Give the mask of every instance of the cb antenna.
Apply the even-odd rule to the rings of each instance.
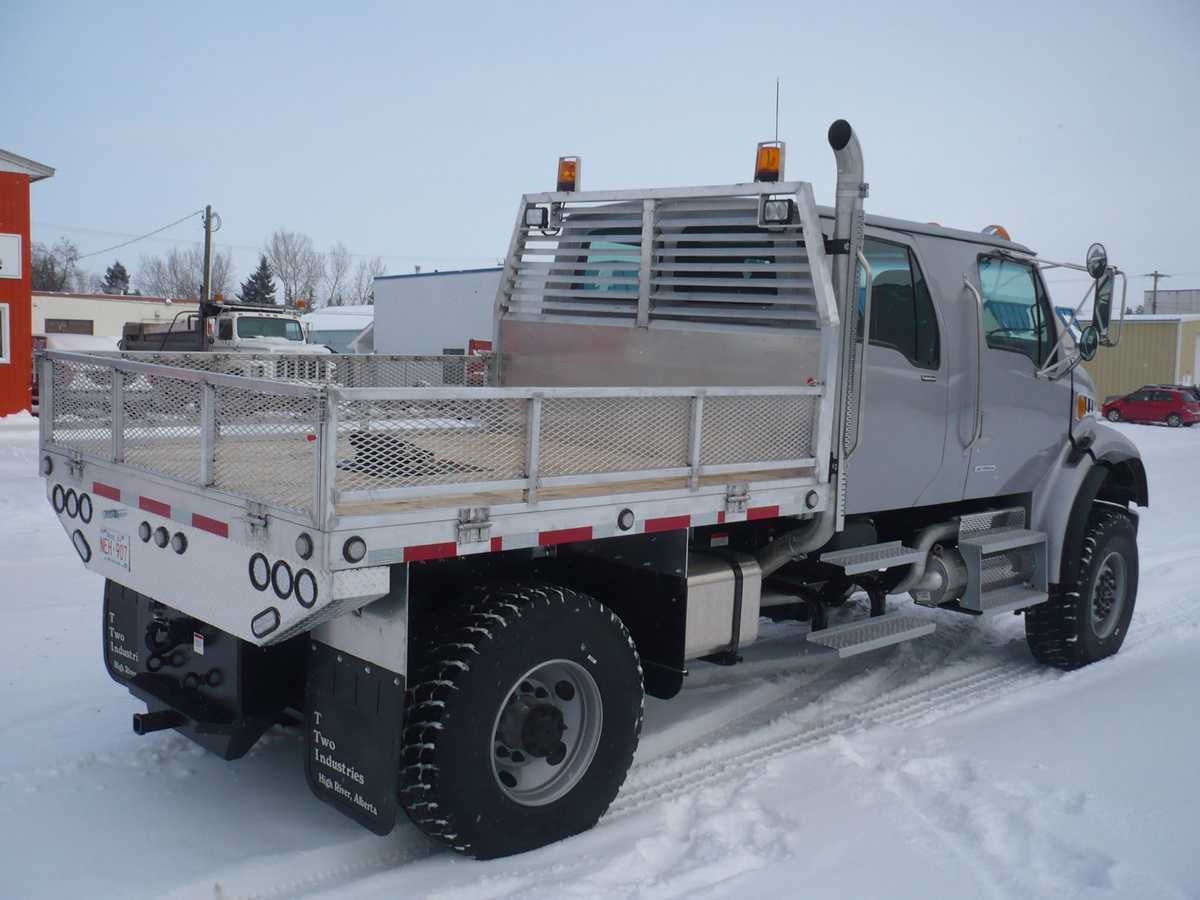
[[[775,141],[778,142],[779,138],[779,114],[780,92],[780,79],[777,75],[775,86]]]

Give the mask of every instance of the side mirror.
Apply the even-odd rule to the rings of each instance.
[[[1087,326],[1081,333],[1078,343],[1078,351],[1083,362],[1090,362],[1096,355],[1100,341],[1100,336],[1099,331],[1096,325],[1092,324]]]
[[[1093,314],[1093,325],[1098,333],[1098,338],[1104,338],[1108,335],[1111,318],[1112,303],[1115,280],[1111,271],[1106,271],[1096,280]]]

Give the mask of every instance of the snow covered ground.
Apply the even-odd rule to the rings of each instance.
[[[169,731],[139,738],[130,731],[130,714],[141,709],[102,669],[99,625],[100,581],[84,571],[47,505],[35,469],[35,419],[0,419],[0,848],[3,897],[451,897],[455,898],[749,896],[904,897],[1200,897],[1200,471],[1200,430],[1123,426],[1145,452],[1153,505],[1141,519],[1141,591],[1130,635],[1117,658],[1067,675],[1036,666],[1026,649],[1019,617],[984,623],[932,611],[939,629],[930,637],[833,666],[803,653],[791,626],[773,626],[735,669],[697,665],[681,698],[648,704],[644,737],[631,776],[609,815],[589,834],[520,857],[480,864],[433,848],[405,821],[386,839],[367,834],[310,795],[304,783],[300,737],[279,728],[238,763],[222,763]]]

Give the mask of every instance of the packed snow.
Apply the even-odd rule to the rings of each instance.
[[[838,664],[805,653],[795,625],[771,625],[737,668],[695,665],[683,694],[671,702],[648,701],[644,738],[628,780],[609,814],[589,833],[522,856],[481,864],[435,848],[404,820],[386,839],[370,835],[309,794],[304,778],[300,734],[277,728],[240,762],[224,763],[170,731],[137,738],[130,729],[130,714],[143,708],[104,673],[100,643],[101,581],[83,569],[46,502],[36,468],[36,419],[21,416],[0,420],[0,708],[0,857],[5,861],[2,895],[16,897],[257,897],[454,898],[752,896],[803,897],[1067,897],[1200,898],[1200,518],[1200,430],[1122,426],[1146,455],[1152,506],[1141,515],[1141,588],[1130,634],[1118,657],[1067,675],[1037,666],[1026,649],[1019,616],[986,622],[916,609],[938,623],[935,635]]]

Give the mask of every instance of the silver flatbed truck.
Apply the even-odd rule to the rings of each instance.
[[[844,657],[929,634],[937,617],[905,611],[902,596],[947,616],[1022,612],[1034,657],[1071,669],[1117,652],[1131,621],[1137,586],[1136,511],[1148,502],[1145,472],[1135,446],[1097,417],[1093,383],[1077,364],[1107,342],[1117,277],[1099,244],[1088,250],[1097,324],[1076,335],[1053,312],[1041,273],[1053,265],[994,229],[986,235],[863,214],[863,156],[850,125],[839,120],[828,131],[838,170],[836,208],[817,208],[809,183],[783,180],[782,145],[761,145],[753,183],[639,191],[580,192],[567,159],[556,191],[522,197],[496,301],[495,353],[486,357],[331,357],[335,364],[313,380],[231,375],[220,354],[42,354],[41,463],[48,498],[85,566],[104,577],[103,650],[110,675],[148,705],[133,721],[139,734],[171,727],[228,759],[242,756],[273,723],[303,720],[308,783],[317,796],[380,835],[393,828],[400,808],[429,836],[479,858],[519,853],[592,827],[616,796],[638,745],[644,693],[668,698],[680,690],[692,660],[732,664],[757,635],[761,615],[804,620],[807,650]],[[860,617],[831,627],[826,611],[866,592]]]

